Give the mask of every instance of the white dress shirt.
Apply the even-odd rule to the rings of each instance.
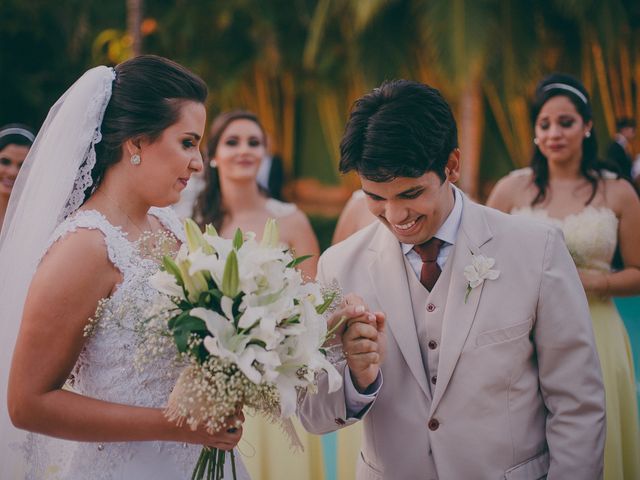
[[[458,188],[452,185],[454,194],[454,205],[450,213],[434,236],[444,242],[438,253],[437,262],[442,271],[444,266],[455,243],[462,217],[462,193]],[[344,377],[345,398],[348,418],[355,418],[361,416],[365,408],[374,400],[382,385],[382,375],[380,371],[376,380],[369,390],[374,390],[368,394],[358,392],[353,383],[348,365],[345,370]],[[417,277],[420,278],[420,274],[423,263],[418,253],[413,249],[414,245],[401,243],[402,250]]]

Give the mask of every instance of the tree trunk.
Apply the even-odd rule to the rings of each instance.
[[[141,28],[143,5],[143,0],[126,0],[127,14],[127,28],[132,41],[132,48],[133,56],[139,56],[142,52],[142,47]]]
[[[480,162],[484,116],[481,85],[479,79],[472,79],[462,91],[458,110],[459,140],[461,152],[461,177],[459,183],[460,187],[472,198],[477,200],[480,196],[479,182]]]

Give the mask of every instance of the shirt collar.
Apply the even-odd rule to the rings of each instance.
[[[462,193],[456,186],[452,185],[454,193],[454,205],[450,213],[438,230],[434,236],[449,245],[454,245],[462,217]],[[413,249],[414,245],[410,244],[401,243],[403,254],[406,254]]]

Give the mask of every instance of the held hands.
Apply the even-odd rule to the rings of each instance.
[[[386,347],[385,316],[383,312],[370,312],[360,297],[350,294],[345,299],[341,307],[331,316],[330,325],[334,325],[342,319],[346,318],[339,332],[343,351],[349,367],[354,385],[359,392],[364,392],[369,386],[375,382],[385,355]]]

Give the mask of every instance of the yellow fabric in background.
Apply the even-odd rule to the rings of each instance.
[[[356,466],[357,459],[360,454],[362,429],[362,422],[358,422],[350,426],[342,429],[337,432],[337,480],[355,480]]]
[[[304,447],[304,452],[298,453],[292,452],[287,438],[278,425],[271,424],[261,416],[247,417],[244,426],[243,437],[238,446],[243,461],[253,480],[333,480],[325,476],[321,437],[307,433],[297,419],[292,420]],[[337,434],[337,480],[353,480],[355,476],[355,468],[356,460],[360,450],[361,425],[359,423],[341,430]]]

